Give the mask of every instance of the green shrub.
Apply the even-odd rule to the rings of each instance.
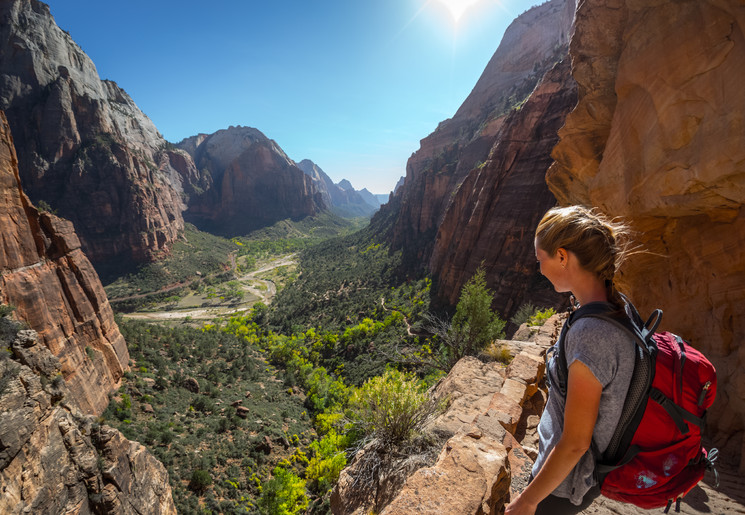
[[[14,306],[5,304],[0,304],[0,318],[6,317],[10,315],[16,308]]]
[[[387,447],[407,442],[420,430],[426,421],[441,411],[442,404],[432,400],[414,376],[394,370],[387,370],[383,375],[370,379],[351,395],[349,405],[352,419],[362,435],[378,439]]]
[[[431,356],[431,365],[447,372],[461,359],[466,356],[477,356],[490,344],[496,339],[503,338],[505,322],[495,313],[491,309],[493,294],[486,286],[484,269],[479,269],[469,281],[463,286],[458,304],[451,322],[445,321],[433,316],[428,316],[428,331],[434,334]]]
[[[518,326],[522,325],[524,323],[528,322],[530,318],[534,315],[536,311],[536,307],[531,303],[523,303],[519,308],[515,314],[510,319],[512,323]]]
[[[532,326],[541,326],[545,323],[547,319],[556,314],[555,310],[552,308],[546,308],[548,309],[540,310],[536,311],[534,315],[529,318],[528,324]]]
[[[201,469],[197,469],[193,471],[191,479],[189,486],[190,489],[197,493],[202,493],[212,484],[212,480],[211,476],[207,470]]]
[[[309,501],[305,493],[305,481],[298,477],[292,472],[280,467],[275,467],[273,471],[273,478],[262,485],[262,493],[257,503],[259,510],[262,515],[293,515],[304,512],[308,505]]]
[[[119,420],[129,419],[132,417],[131,408],[131,397],[126,393],[121,395],[121,400],[116,406],[115,411],[116,415]]]
[[[312,481],[316,481],[317,489],[320,494],[324,494],[331,489],[338,479],[340,473],[347,463],[345,450],[351,444],[349,435],[338,435],[334,429],[332,429],[320,439],[311,443],[310,447],[314,454],[313,458],[311,459],[305,472],[306,478]]]

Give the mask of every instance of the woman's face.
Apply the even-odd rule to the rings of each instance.
[[[570,291],[569,285],[565,283],[567,278],[566,269],[566,261],[561,254],[561,249],[551,256],[540,247],[537,240],[534,241],[536,259],[540,265],[540,271],[552,284],[557,292],[561,293]]]

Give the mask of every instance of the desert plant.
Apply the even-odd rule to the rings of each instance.
[[[292,472],[280,467],[275,467],[273,471],[273,478],[262,484],[262,493],[257,503],[259,510],[262,515],[293,515],[304,512],[308,505],[309,501],[305,493],[305,481],[298,477]]]
[[[414,375],[389,369],[381,376],[374,377],[366,382],[351,395],[349,405],[351,418],[361,434],[368,438],[376,438],[386,446],[398,445],[411,439],[422,428],[423,424],[442,410],[442,403],[431,399]]]
[[[212,480],[211,476],[207,470],[201,469],[197,469],[192,472],[191,480],[189,486],[190,489],[197,493],[202,493],[212,484]]]
[[[0,304],[0,318],[6,317],[10,315],[16,308],[14,306],[5,304]]]
[[[552,308],[548,308],[543,310],[538,310],[532,315],[528,321],[528,324],[532,326],[541,326],[545,323],[547,319],[556,314],[556,311]]]
[[[318,493],[325,494],[337,481],[340,473],[347,463],[345,450],[351,442],[350,435],[339,435],[333,428],[319,440],[315,441],[310,444],[310,449],[314,452],[314,456],[310,461],[305,473],[306,478],[312,481],[316,481]]]
[[[509,348],[502,344],[494,344],[487,347],[483,352],[481,357],[486,361],[494,361],[502,363],[507,364],[512,360],[512,355],[510,352]]]
[[[432,346],[433,350],[428,358],[429,364],[447,372],[464,356],[477,356],[491,342],[504,336],[503,330],[506,323],[491,310],[492,292],[486,288],[485,273],[483,269],[479,269],[469,281],[463,286],[455,314],[450,322],[432,315],[425,315],[425,328],[433,335]]]
[[[511,317],[510,321],[517,326],[519,326],[527,322],[534,315],[536,311],[536,307],[532,303],[528,302],[521,305],[518,309],[516,313]]]

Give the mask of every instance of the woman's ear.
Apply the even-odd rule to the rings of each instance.
[[[566,249],[559,247],[561,248],[557,249],[556,253],[559,259],[560,263],[563,268],[566,268],[568,263],[568,253]]]

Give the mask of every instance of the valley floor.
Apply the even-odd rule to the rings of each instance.
[[[230,315],[250,309],[253,304],[259,301],[269,305],[277,292],[278,275],[284,270],[294,270],[297,265],[295,253],[271,259],[260,264],[257,269],[239,275],[237,280],[244,295],[238,303],[203,293],[192,293],[179,300],[176,306],[165,304],[152,309],[123,314],[124,318],[150,321],[199,320],[203,321]],[[235,262],[232,269],[236,269]]]

